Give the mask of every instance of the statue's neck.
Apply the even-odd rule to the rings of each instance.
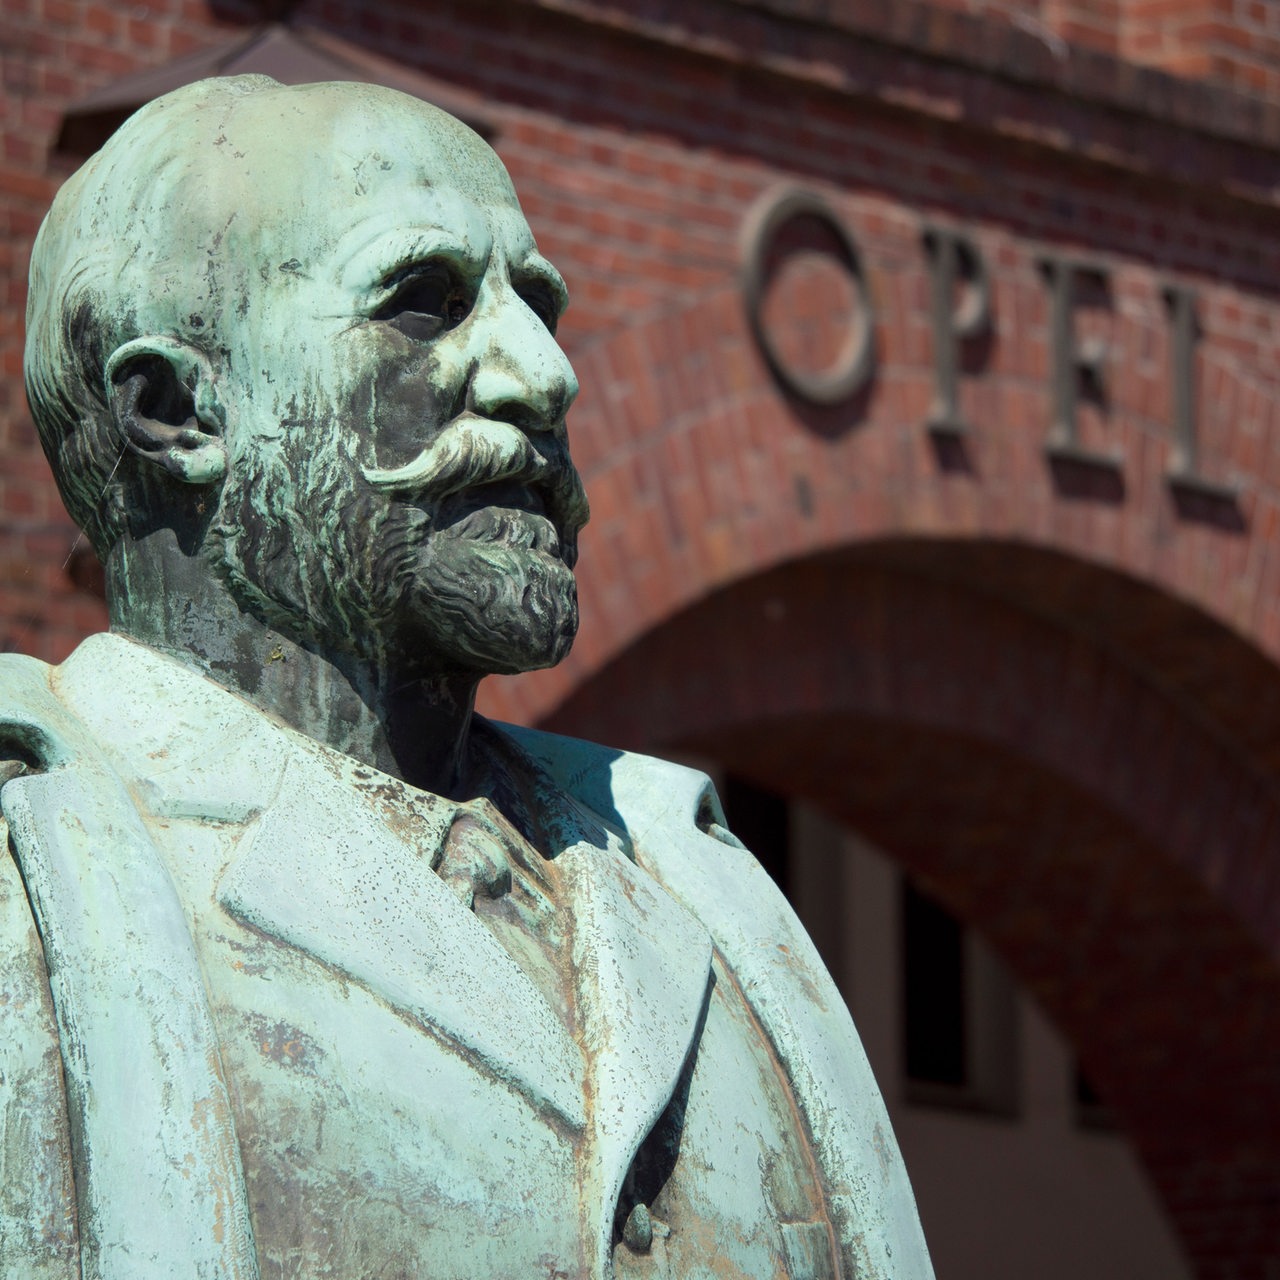
[[[106,574],[112,630],[168,654],[304,734],[423,790],[464,799],[478,790],[468,770],[468,734],[478,679],[472,675],[409,677],[347,653],[301,643],[241,607],[200,556],[186,556],[163,530],[143,540],[121,539],[108,559]]]

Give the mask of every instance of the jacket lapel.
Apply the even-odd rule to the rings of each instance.
[[[556,862],[572,915],[572,957],[579,1033],[587,1057],[587,1126],[580,1166],[580,1203],[586,1247],[595,1249],[592,1276],[608,1276],[615,1213],[622,1185],[640,1145],[670,1102],[696,1041],[710,991],[712,939],[696,918],[632,861],[628,847],[551,778],[539,763],[504,736],[507,769],[530,780],[541,826],[558,855]]]
[[[467,1055],[476,1064],[575,1131],[584,1124],[583,1054],[516,962],[431,869],[457,808],[448,802],[416,792],[410,822],[392,824],[380,813],[371,793],[399,785],[331,751],[294,749],[275,803],[264,810],[246,846],[219,883],[218,901],[235,918],[341,972]]]
[[[184,665],[117,635],[93,636],[58,672],[58,692],[96,732],[145,808],[160,818],[216,822],[234,832],[235,857],[216,885],[216,900],[235,918],[352,979],[438,1037],[574,1132],[584,1125],[583,1054],[529,980],[484,925],[453,896],[430,868],[455,812],[455,805],[402,785],[292,731]],[[136,695],[126,702],[114,691],[127,687]]]
[[[573,954],[582,1037],[590,1066],[589,1125],[581,1169],[581,1200],[588,1242],[594,1236],[597,1253],[593,1275],[607,1275],[614,1215],[623,1183],[637,1150],[670,1101],[695,1041],[709,991],[711,944],[708,934],[683,907],[625,858],[577,844],[561,857],[575,908]]]
[[[381,817],[365,793],[384,792],[389,782],[335,753],[311,747],[293,751],[274,803],[268,806],[218,887],[218,900],[232,915],[347,975],[471,1056],[477,1063],[582,1134],[582,1204],[603,1259],[608,1253],[617,1198],[635,1152],[672,1097],[705,1009],[711,965],[711,937],[689,912],[632,863],[619,846],[543,774],[539,789],[545,821],[558,833],[560,881],[567,898],[579,1036],[573,1040],[521,968],[430,868],[457,810],[451,803],[418,793],[410,839]]]

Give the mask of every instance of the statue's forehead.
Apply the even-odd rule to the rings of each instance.
[[[509,265],[520,265],[537,253],[533,237],[517,204],[480,204],[467,193],[444,183],[431,187],[421,186],[399,194],[397,199],[380,201],[358,211],[355,215],[335,223],[331,249],[338,279],[358,289],[392,270],[440,254],[466,262],[475,270],[486,266],[495,249]]]
[[[360,84],[308,85],[247,100],[236,121],[240,147],[259,152],[258,178],[272,188],[286,187],[291,181],[332,181],[337,201],[356,200],[370,192],[388,172],[427,186],[446,181],[482,202],[514,198],[510,181],[495,153],[479,136],[448,114],[410,97]],[[263,161],[270,163],[270,170],[260,168]]]
[[[369,241],[402,228],[442,228],[477,246],[495,234],[510,238],[528,234],[513,188],[500,161],[484,141],[448,116],[408,99],[375,103],[373,110],[346,94],[333,101],[273,103],[282,118],[257,123],[254,205],[292,239],[311,240],[315,248],[348,256]],[[291,123],[302,129],[304,141],[289,136]]]

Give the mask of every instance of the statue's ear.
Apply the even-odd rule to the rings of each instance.
[[[214,388],[213,372],[207,357],[187,343],[167,336],[147,336],[124,343],[108,359],[105,371],[107,395],[117,431],[129,450],[166,470],[177,479],[190,484],[208,484],[220,480],[226,471],[226,448],[222,437],[223,419]]]

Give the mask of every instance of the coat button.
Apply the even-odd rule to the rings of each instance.
[[[629,1215],[623,1228],[622,1240],[633,1253],[648,1253],[651,1247],[653,1238],[653,1221],[647,1205],[640,1203],[634,1206]]]

